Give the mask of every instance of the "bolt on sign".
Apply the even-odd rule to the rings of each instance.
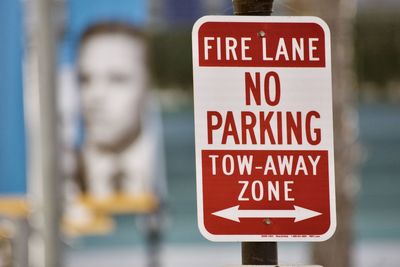
[[[213,241],[323,241],[333,235],[336,225],[334,174],[330,33],[328,27],[321,19],[313,17],[206,16],[197,21],[193,29],[193,53],[197,189],[199,229],[206,238]]]

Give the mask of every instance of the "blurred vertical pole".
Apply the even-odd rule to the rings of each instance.
[[[31,0],[31,6],[27,11],[33,13],[27,15],[32,17],[31,26],[30,39],[31,45],[29,55],[32,64],[31,71],[32,81],[37,83],[35,85],[27,84],[33,88],[33,93],[38,99],[39,104],[38,113],[38,140],[33,140],[38,142],[37,152],[32,155],[40,158],[35,161],[38,165],[38,175],[32,177],[30,192],[32,200],[32,214],[31,219],[33,231],[33,237],[31,250],[33,260],[30,264],[34,267],[55,267],[60,266],[61,262],[60,239],[60,208],[61,206],[59,165],[57,150],[58,143],[57,136],[56,74],[56,51],[55,47],[56,39],[56,17],[54,11],[55,3],[51,0]]]
[[[11,266],[20,267],[27,267],[29,266],[28,257],[29,250],[28,246],[29,234],[29,226],[26,217],[22,217],[24,218],[17,218],[14,222],[16,225],[16,239],[14,240],[13,249],[13,265]]]
[[[353,65],[353,35],[354,19],[356,12],[356,0],[312,0],[302,1],[292,0],[288,5],[299,15],[316,15],[324,19],[330,27],[332,38],[332,58],[333,92],[334,135],[335,153],[336,191],[337,221],[337,228],[333,237],[325,242],[312,244],[313,263],[328,267],[348,267],[352,265],[353,222],[356,192],[358,188],[357,170],[359,162],[358,127],[358,121],[355,106],[355,81]]]
[[[277,264],[278,259],[277,252],[277,242],[242,242],[242,265],[273,265]],[[249,15],[270,16],[272,12],[273,0],[233,0],[234,15]]]

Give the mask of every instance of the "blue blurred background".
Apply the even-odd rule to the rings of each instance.
[[[0,189],[0,195],[14,196],[19,195],[24,195],[26,192],[26,155],[24,122],[23,93],[22,68],[24,32],[23,29],[22,16],[23,12],[22,5],[19,1],[9,0],[0,1],[0,88]]]

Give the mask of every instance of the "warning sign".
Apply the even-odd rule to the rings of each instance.
[[[198,222],[200,230],[205,237],[213,241],[324,241],[332,235],[336,226],[334,182],[333,130],[332,107],[330,36],[328,27],[321,19],[312,17],[266,17],[208,16],[200,19],[195,25],[193,31],[193,53],[197,180]]]

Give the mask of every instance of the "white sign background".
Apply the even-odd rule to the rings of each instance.
[[[202,162],[201,154],[202,150],[284,150],[327,150],[329,159],[329,175],[331,224],[330,228],[324,235],[316,237],[294,238],[289,237],[273,238],[277,241],[324,241],[334,234],[336,226],[336,218],[334,174],[333,130],[331,61],[330,32],[325,22],[315,17],[267,17],[245,16],[207,16],[198,20],[194,26],[192,34],[193,42],[193,62],[195,129],[196,161],[198,217],[198,225],[201,232],[207,239],[214,241],[268,241],[256,235],[245,236],[241,235],[213,235],[204,228],[203,207]],[[216,67],[200,66],[199,60],[198,33],[200,26],[207,22],[264,22],[297,23],[310,22],[318,24],[325,30],[325,46],[326,66],[322,68],[318,67]],[[316,146],[311,145],[304,141],[302,145],[268,144],[263,145],[251,144],[234,144],[230,137],[227,144],[208,144],[207,137],[207,111],[215,110],[224,114],[227,111],[233,111],[235,115],[240,115],[240,111],[251,111],[255,113],[262,111],[302,111],[307,112],[313,110],[319,112],[321,118],[312,125],[322,129],[321,136],[321,143]],[[261,72],[261,82],[266,73],[272,71],[277,72],[280,78],[281,86],[281,102],[275,107],[263,105],[258,106],[254,105],[250,106],[245,105],[244,72]],[[285,140],[285,131],[283,131],[283,140]],[[214,138],[219,139],[215,134]]]

